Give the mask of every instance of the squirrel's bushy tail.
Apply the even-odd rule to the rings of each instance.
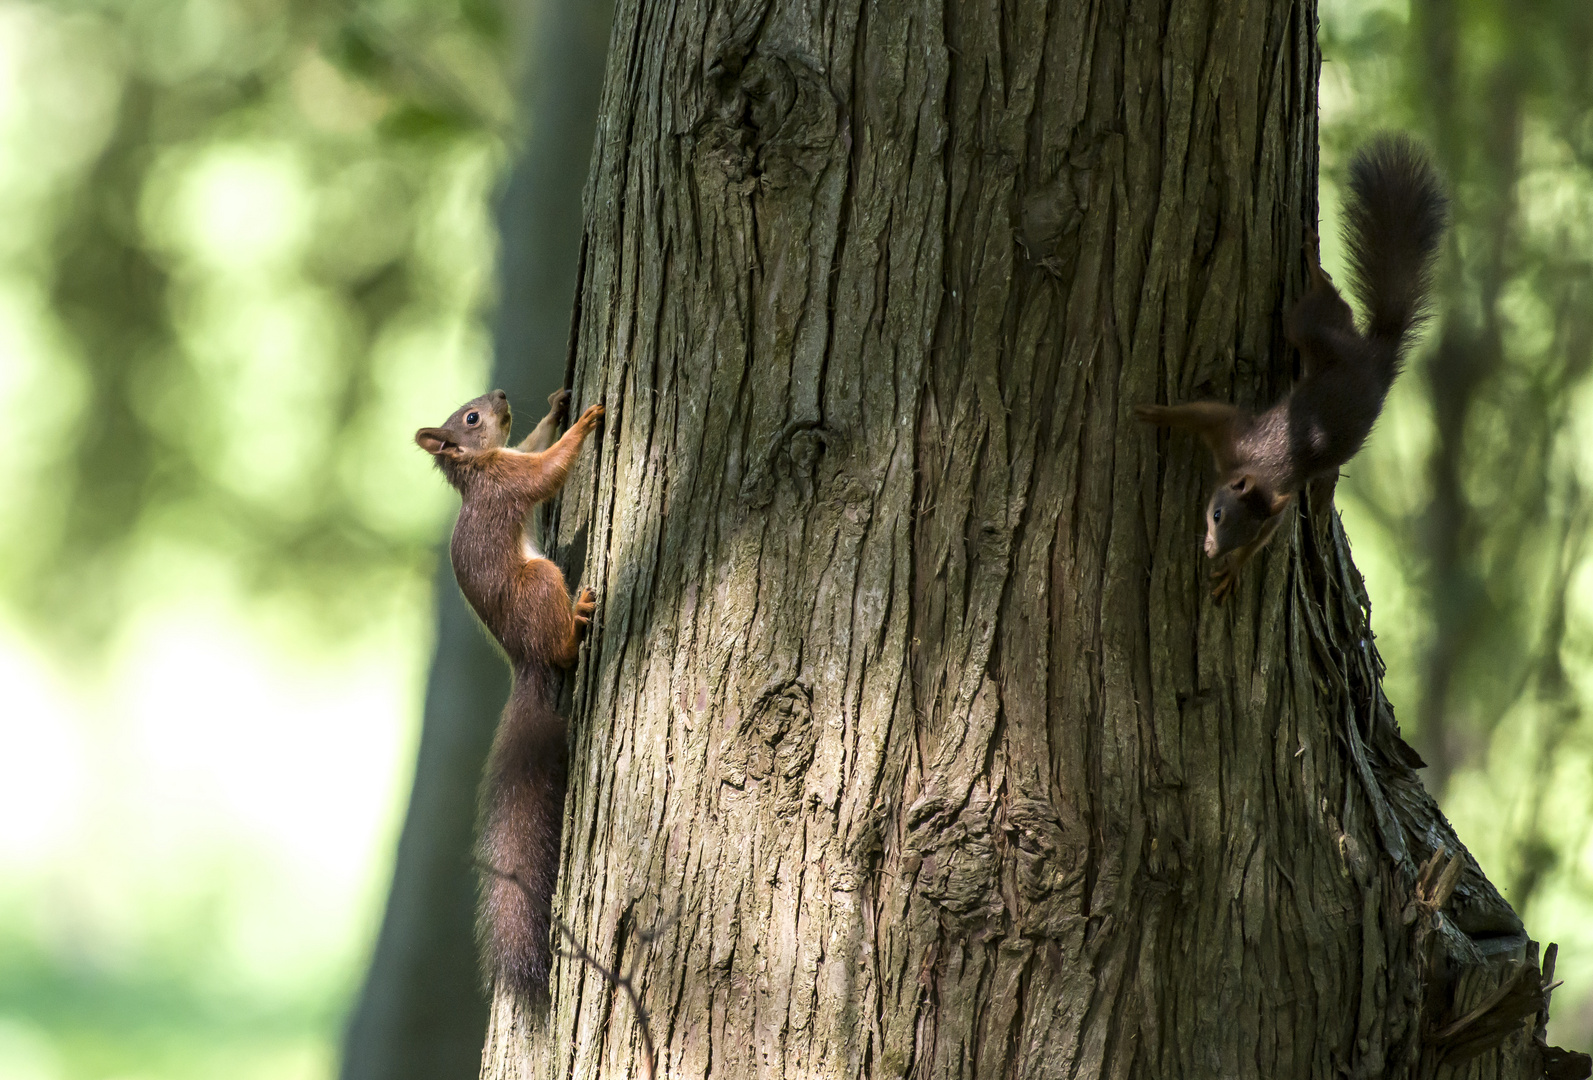
[[[566,725],[553,706],[551,681],[543,672],[519,671],[491,752],[482,789],[481,859],[484,864],[478,928],[488,980],[498,974],[518,993],[534,999],[545,993],[549,976],[551,901],[557,877],[566,777]]]
[[[1447,219],[1447,200],[1438,176],[1424,148],[1404,135],[1380,135],[1359,151],[1351,162],[1344,212],[1344,231],[1353,289],[1367,315],[1367,336],[1390,341],[1397,350],[1426,315],[1425,307],[1431,285],[1432,266]]]

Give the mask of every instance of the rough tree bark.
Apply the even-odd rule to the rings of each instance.
[[[1284,0],[833,4],[625,0],[618,8],[593,164],[572,367],[577,407],[605,402],[608,428],[566,488],[556,530],[568,571],[598,589],[598,619],[566,697],[573,747],[558,912],[600,963],[635,973],[666,1076],[1543,1076],[1537,950],[1422,790],[1379,687],[1364,594],[1336,518],[1321,502],[1282,533],[1226,607],[1211,606],[1198,540],[1207,466],[1201,449],[1130,423],[1133,403],[1204,396],[1265,403],[1287,386],[1295,358],[1282,344],[1279,315],[1303,283],[1302,236],[1316,222],[1315,5]],[[494,1079],[636,1073],[638,1028],[625,997],[590,964],[562,960],[545,1012],[497,997],[482,1075]]]

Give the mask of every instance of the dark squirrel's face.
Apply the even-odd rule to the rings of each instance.
[[[455,411],[442,427],[420,429],[415,436],[417,444],[438,459],[439,464],[446,460],[457,461],[476,453],[504,446],[508,440],[512,417],[506,394],[501,390],[495,390],[465,404]]]
[[[1258,484],[1254,477],[1247,474],[1222,482],[1208,502],[1204,551],[1208,558],[1217,558],[1243,547],[1257,540],[1266,522],[1288,504],[1288,496],[1278,496]]]

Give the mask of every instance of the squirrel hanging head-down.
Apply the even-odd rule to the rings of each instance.
[[[1212,595],[1218,602],[1235,587],[1238,571],[1273,536],[1301,488],[1312,479],[1329,478],[1360,449],[1372,429],[1402,362],[1402,352],[1424,317],[1434,259],[1445,226],[1448,204],[1438,177],[1425,152],[1407,137],[1385,134],[1361,149],[1351,163],[1343,223],[1352,289],[1366,313],[1364,329],[1357,328],[1352,311],[1321,267],[1315,233],[1308,238],[1309,286],[1285,319],[1285,337],[1302,353],[1303,375],[1287,396],[1258,416],[1220,402],[1136,406],[1136,418],[1152,425],[1188,429],[1201,437],[1214,454],[1220,480],[1207,505],[1204,552],[1218,562]]]
[[[484,864],[479,929],[487,977],[498,976],[520,994],[535,997],[545,991],[550,965],[551,898],[556,881],[566,779],[566,725],[556,709],[557,670],[573,666],[596,602],[591,588],[572,600],[559,567],[541,555],[531,537],[528,516],[533,507],[559,493],[584,439],[596,428],[605,410],[594,404],[555,442],[555,435],[568,414],[570,394],[562,389],[549,398],[550,412],[517,448],[507,447],[512,418],[506,394],[499,389],[464,404],[440,427],[419,429],[415,437],[461,495],[462,503],[449,548],[460,591],[505,652],[513,671],[512,689],[494,740],[481,792],[480,860]]]

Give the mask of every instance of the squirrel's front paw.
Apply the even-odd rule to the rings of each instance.
[[[604,415],[606,410],[603,405],[592,405],[584,411],[578,423],[589,429],[595,428]]]
[[[556,423],[563,424],[568,417],[571,392],[567,389],[561,388],[548,396],[549,415],[553,417]]]
[[[1164,424],[1166,416],[1170,410],[1166,406],[1147,404],[1135,405],[1133,410],[1135,419],[1141,422],[1154,425],[1160,425]]]
[[[1238,574],[1234,568],[1225,566],[1211,572],[1213,587],[1211,594],[1214,604],[1220,606],[1225,598],[1233,593],[1237,586]]]

